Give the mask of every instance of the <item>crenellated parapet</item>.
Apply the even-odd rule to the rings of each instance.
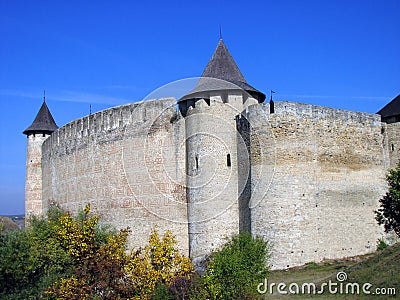
[[[63,126],[54,132],[51,136],[43,145],[43,153],[47,153],[57,149],[58,154],[62,155],[86,146],[91,139],[95,139],[102,144],[120,138],[115,132],[124,132],[126,128],[134,127],[136,131],[146,131],[151,124],[148,122],[154,122],[159,116],[168,114],[172,118],[176,113],[175,105],[176,101],[174,98],[167,98],[163,99],[158,99],[142,101],[110,108],[73,121]],[[64,152],[60,147],[66,147]]]
[[[376,126],[381,123],[381,119],[380,115],[368,113],[339,109],[297,102],[285,101],[274,102],[275,110],[273,114],[270,113],[270,104],[266,102],[259,105],[263,110],[258,112],[266,115],[278,115],[287,116],[291,115],[300,119],[307,118],[311,118],[316,121],[321,120],[326,120],[334,122],[341,122],[345,124],[357,123],[362,125],[371,126]]]

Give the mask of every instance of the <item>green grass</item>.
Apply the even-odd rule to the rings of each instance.
[[[292,283],[297,283],[301,289],[302,283],[314,283],[319,291],[322,284],[330,281],[340,284],[336,278],[337,272],[345,272],[347,276],[347,280],[343,281],[343,293],[330,294],[325,286],[325,293],[321,295],[306,294],[302,295],[283,295],[278,293],[276,285],[274,288],[275,293],[270,295],[268,290],[264,297],[264,299],[344,299],[400,299],[400,244],[395,245],[369,255],[346,259],[326,261],[318,264],[314,263],[309,263],[304,266],[290,269],[288,270],[272,271],[268,279],[268,284],[273,283],[284,283],[288,286]],[[373,286],[369,290],[371,291],[371,295],[362,294],[358,295],[345,294],[345,285],[348,283],[358,283],[361,289],[364,283],[369,283]],[[395,288],[396,296],[380,295],[373,294],[376,288]]]

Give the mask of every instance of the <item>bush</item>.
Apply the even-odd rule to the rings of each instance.
[[[269,255],[269,247],[267,243],[259,237],[253,238],[250,233],[245,233],[234,237],[221,250],[214,253],[210,263],[207,268],[206,274],[204,277],[204,285],[208,293],[208,297],[212,299],[250,299],[254,298],[258,295],[257,290],[257,285],[267,277],[269,269],[267,262]]]
[[[29,220],[30,226],[24,230],[18,230],[0,234],[0,297],[3,299],[21,299],[38,298],[42,296],[45,289],[63,276],[69,275],[72,271],[72,261],[68,254],[61,248],[59,242],[54,238],[55,234],[54,228],[45,218],[33,218]]]
[[[162,283],[157,283],[159,284],[156,284],[155,288],[151,297],[151,300],[172,300],[177,299],[173,296],[175,295],[170,291],[166,285]]]
[[[177,277],[184,277],[189,279],[194,269],[190,259],[181,255],[176,247],[176,241],[175,237],[170,231],[166,231],[161,239],[156,229],[153,231],[149,238],[148,244],[143,248],[133,252],[130,257],[125,267],[126,271],[141,299],[147,299],[151,297],[156,288],[160,285],[168,287]]]
[[[56,236],[62,247],[74,259],[74,272],[72,276],[63,278],[55,283],[47,292],[47,296],[58,299],[136,299],[164,299],[173,298],[172,294],[168,289],[168,285],[178,276],[185,276],[189,277],[194,269],[188,258],[181,256],[175,246],[176,242],[175,237],[168,230],[161,239],[156,229],[152,231],[147,245],[142,249],[135,250],[130,254],[126,254],[126,244],[129,231],[124,229],[118,232],[101,234],[98,229],[98,217],[89,215],[90,208],[86,207],[83,212],[74,218],[68,213],[58,218],[59,222],[56,226]]]
[[[389,171],[386,177],[386,180],[389,186],[389,191],[379,200],[380,204],[380,208],[375,212],[376,217],[375,218],[379,225],[384,225],[385,232],[389,232],[394,231],[397,236],[400,237],[400,162],[396,167],[396,168]]]
[[[149,237],[148,245],[129,254],[125,251],[129,230],[114,231],[98,225],[99,216],[90,215],[90,207],[86,206],[76,217],[55,207],[49,210],[47,218],[33,218],[29,220],[29,226],[24,230],[16,230],[8,232],[0,232],[0,299],[118,299],[172,299],[187,296],[188,291],[185,287],[193,272],[193,266],[188,258],[181,255],[176,247],[176,238],[169,230],[161,238],[155,229]],[[175,288],[169,290],[170,285]]]
[[[383,250],[389,246],[385,241],[383,238],[379,238],[381,239],[378,239],[377,244],[377,251],[379,251]]]

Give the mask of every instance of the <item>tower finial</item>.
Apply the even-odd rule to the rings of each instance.
[[[45,91],[44,89],[44,94],[43,99],[45,103],[46,101]]]
[[[220,23],[220,40],[222,40],[222,26]]]
[[[270,104],[269,102],[270,106],[270,112],[272,115],[275,111],[274,106],[274,102],[272,96],[273,93],[274,95],[275,91],[271,90],[270,91]]]
[[[273,101],[272,96],[272,94],[276,93],[274,92],[276,91],[270,90],[270,101]]]

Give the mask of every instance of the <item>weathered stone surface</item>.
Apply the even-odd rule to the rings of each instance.
[[[26,171],[25,196],[25,212],[27,216],[32,215],[40,215],[42,212],[42,167],[42,145],[45,140],[50,136],[46,134],[27,134]]]
[[[57,203],[67,210],[75,212],[90,203],[94,212],[101,215],[103,222],[109,223],[118,228],[130,227],[132,231],[130,246],[143,246],[147,240],[152,228],[156,226],[162,231],[169,229],[176,234],[181,249],[188,254],[187,206],[186,202],[184,168],[185,155],[184,132],[184,121],[172,123],[170,121],[176,114],[175,99],[162,99],[131,104],[109,109],[72,122],[58,130],[43,144],[43,200],[44,210],[51,201]]]
[[[162,231],[169,229],[176,234],[181,249],[193,258],[199,258],[222,245],[229,236],[248,230],[271,241],[274,246],[272,262],[274,268],[284,268],[322,259],[349,256],[373,251],[383,231],[376,223],[373,213],[386,190],[385,175],[387,168],[396,164],[400,157],[399,144],[400,124],[381,124],[379,116],[291,102],[275,102],[275,113],[270,114],[269,104],[256,104],[256,100],[238,95],[227,95],[225,104],[219,96],[212,96],[208,102],[199,99],[188,104],[186,118],[176,113],[176,99],[152,100],[111,108],[74,121],[57,130],[49,137],[28,136],[26,208],[27,213],[44,213],[52,201],[75,213],[89,202],[93,210],[102,216],[102,220],[118,228],[130,227],[132,231],[131,246],[143,246],[155,225]]]
[[[274,268],[285,268],[311,261],[318,261],[328,258],[349,256],[366,253],[375,250],[377,239],[382,236],[382,230],[377,226],[373,212],[386,188],[384,175],[388,165],[384,155],[385,151],[379,116],[288,102],[275,103],[275,114],[269,114],[269,105],[250,107],[248,114],[249,122],[254,124],[252,136],[255,150],[252,154],[252,178],[260,178],[260,182],[253,184],[252,196],[251,225],[253,234],[262,236],[271,241],[274,246],[272,263]]]
[[[209,106],[204,100],[196,101],[195,107],[189,111],[185,119],[186,130],[187,168],[187,192],[189,232],[190,254],[193,259],[201,259],[205,254],[222,246],[231,236],[239,234],[239,207],[238,196],[243,188],[239,186],[238,177],[238,156],[237,151],[238,139],[235,116],[241,113],[233,105],[211,100]],[[230,98],[231,102],[235,102],[236,98]],[[242,97],[237,102],[242,103]]]
[[[383,124],[382,131],[382,132],[386,138],[385,141],[385,146],[387,147],[388,151],[387,155],[387,159],[389,159],[390,168],[394,168],[400,161],[400,146],[399,142],[400,138],[400,123],[391,123],[389,124]]]

